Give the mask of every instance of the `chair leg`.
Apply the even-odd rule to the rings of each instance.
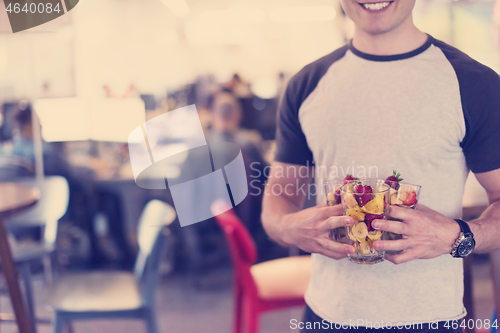
[[[64,320],[61,315],[56,312],[54,315],[54,320],[53,333],[63,333]]]
[[[259,316],[257,308],[256,300],[252,297],[248,297],[248,294],[247,297],[244,297],[244,317],[245,333],[259,333],[260,324],[259,321]]]
[[[20,270],[22,280],[24,284],[26,301],[29,313],[31,324],[31,329],[33,333],[37,333],[35,308],[33,290],[31,281],[31,277],[30,266],[28,262],[26,262],[21,265]]]
[[[73,325],[71,321],[66,321],[66,325],[65,323],[67,333],[74,333]]]
[[[52,285],[53,281],[52,266],[52,259],[50,254],[43,257],[42,260],[45,281],[49,286]]]
[[[234,292],[234,319],[233,326],[234,324],[233,331],[235,333],[241,333],[242,323],[243,298],[243,291],[241,286],[237,283],[235,283]]]
[[[145,320],[147,328],[147,332],[150,333],[157,333],[157,329],[156,316],[154,309],[153,309],[149,308],[151,309],[146,309],[145,316]]]

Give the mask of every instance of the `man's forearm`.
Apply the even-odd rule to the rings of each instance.
[[[277,196],[270,194],[264,196],[262,218],[263,226],[269,237],[281,245],[286,246],[290,245],[285,242],[282,237],[282,224],[284,223],[284,219],[286,215],[300,211],[301,207],[285,196]]]
[[[469,224],[476,240],[476,247],[474,252],[479,253],[486,253],[500,249],[500,201],[496,201],[488,207],[478,219],[469,222]]]

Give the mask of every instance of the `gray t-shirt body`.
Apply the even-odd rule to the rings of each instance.
[[[395,169],[404,176],[404,182],[422,185],[419,202],[451,218],[461,218],[461,205],[465,181],[469,171],[484,172],[500,168],[500,80],[497,74],[455,49],[429,36],[428,41],[420,48],[410,53],[392,56],[377,56],[365,54],[348,45],[307,66],[291,80],[279,110],[276,160],[285,163],[316,166],[318,186],[322,178],[343,177],[348,173],[359,177],[386,178]],[[316,314],[323,318],[337,323],[362,321],[371,323],[426,322],[461,318],[466,314],[463,305],[463,275],[462,260],[445,255],[433,259],[413,261],[399,265],[386,261],[373,265],[357,265],[345,259],[335,260],[313,253],[311,282],[305,296],[307,303]],[[326,202],[324,196],[319,195],[318,204]]]

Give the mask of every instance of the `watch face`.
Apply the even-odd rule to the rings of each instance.
[[[457,250],[458,253],[457,253],[459,257],[465,257],[471,253],[474,250],[475,244],[474,240],[471,238],[465,238],[460,244]]]

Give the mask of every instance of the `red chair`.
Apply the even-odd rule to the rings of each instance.
[[[241,333],[243,323],[247,333],[259,333],[259,314],[266,312],[291,307],[305,305],[304,296],[309,281],[311,268],[310,256],[297,256],[278,259],[256,264],[257,254],[256,246],[249,233],[232,209],[228,210],[227,204],[219,201],[212,206],[212,210],[217,222],[222,229],[227,239],[234,268],[234,333]]]

